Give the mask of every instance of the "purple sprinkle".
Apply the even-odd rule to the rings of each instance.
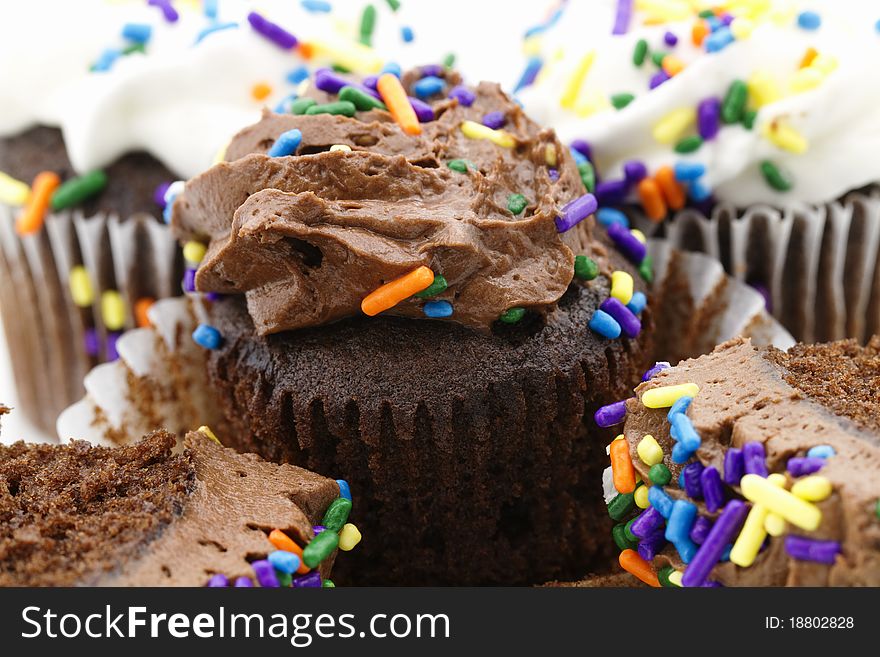
[[[634,0],[618,0],[617,5],[613,30],[611,34],[618,35],[625,34],[628,32],[633,13],[633,8]]]
[[[314,83],[317,88],[328,93],[335,94],[339,92],[343,87],[352,85],[352,83],[328,68],[321,68],[316,71],[314,75]]]
[[[723,506],[725,495],[724,490],[718,470],[713,466],[709,466],[704,469],[700,476],[700,483],[707,510],[711,513],[715,512]]]
[[[631,533],[640,539],[649,537],[661,530],[665,521],[660,512],[654,506],[650,506],[641,512],[635,519],[630,527]]]
[[[185,293],[192,293],[196,291],[195,284],[196,269],[191,267],[187,267],[184,272],[184,276],[182,282],[182,288]]]
[[[560,178],[558,170],[554,168],[550,168],[549,170],[548,168],[548,176],[551,181],[552,182],[556,182]]]
[[[836,555],[842,550],[839,541],[811,539],[806,537],[794,535],[789,535],[785,537],[785,548],[787,553],[793,558],[798,560],[815,562],[829,565],[833,565],[836,559]]]
[[[673,47],[677,45],[678,41],[678,37],[674,33],[667,31],[664,35],[664,41],[668,46]]]
[[[148,0],[148,5],[160,8],[166,21],[170,23],[174,23],[179,19],[179,15],[172,5],[170,0]]]
[[[156,188],[153,195],[153,199],[156,204],[159,208],[164,210],[166,204],[165,200],[165,196],[171,184],[170,180],[159,184]]]
[[[733,15],[729,13],[724,13],[721,18],[721,22],[722,24],[727,26],[731,25],[734,19]]]
[[[117,342],[122,332],[107,332],[107,339],[105,349],[105,357],[108,362],[117,360],[119,356],[117,349]]]
[[[370,75],[363,78],[362,83],[365,87],[371,90],[375,91],[377,90],[378,76],[374,75]]]
[[[769,473],[765,461],[766,455],[763,443],[752,441],[744,444],[743,448],[744,470],[746,474],[755,474],[763,477],[767,477]]]
[[[685,570],[682,580],[682,584],[687,587],[698,587],[703,585],[714,566],[718,563],[728,544],[734,539],[743,523],[749,510],[749,506],[740,500],[731,500],[724,509],[695,555]]]
[[[724,588],[723,584],[717,581],[705,581],[701,586],[701,588]]]
[[[93,327],[87,327],[84,332],[84,349],[87,355],[91,357],[97,357],[100,352],[100,341],[97,330]]]
[[[760,283],[749,283],[749,285],[763,297],[766,311],[772,314],[773,309],[772,298],[769,288],[765,285]]]
[[[257,581],[261,587],[270,588],[279,588],[280,584],[277,578],[274,568],[268,560],[260,560],[252,563],[251,565],[254,571]]]
[[[629,190],[629,183],[624,179],[619,180],[610,180],[597,182],[595,186],[595,195],[600,205],[604,207],[606,206],[619,205],[623,203]]]
[[[825,465],[825,459],[817,457],[792,457],[787,463],[787,471],[794,477],[799,477],[805,475],[812,474],[820,470]]]
[[[638,545],[637,551],[640,556],[647,561],[651,562],[658,553],[664,548],[667,542],[662,531],[653,534],[641,540]]]
[[[649,380],[658,374],[662,371],[671,367],[670,363],[666,362],[656,362],[652,367],[643,374],[642,379],[643,382]]]
[[[442,77],[444,74],[444,66],[437,64],[430,65],[426,65],[421,67],[420,71],[422,76],[425,77],[431,76],[438,77]]]
[[[587,160],[592,162],[592,151],[591,147],[589,143],[582,139],[576,139],[570,143],[570,148],[571,148],[577,151],[587,159]]]
[[[689,536],[693,542],[699,545],[703,543],[711,530],[712,524],[711,520],[704,516],[698,516],[695,521],[690,531]]]
[[[498,129],[502,127],[506,124],[506,117],[504,111],[493,111],[484,115],[482,119],[482,124],[492,129]]]
[[[703,493],[701,485],[701,475],[704,467],[700,462],[696,461],[684,467],[682,471],[686,494],[693,499],[698,499],[702,498]]]
[[[623,167],[623,170],[626,183],[630,186],[636,185],[648,175],[647,167],[642,161],[636,160],[626,161]]]
[[[278,25],[271,22],[257,12],[250,12],[247,17],[248,21],[254,30],[283,49],[290,50],[297,46],[298,42],[297,38],[292,34],[288,32]]]
[[[412,97],[408,97],[410,104],[415,112],[420,123],[433,121],[435,117],[433,108],[427,103],[419,99]]]
[[[612,223],[607,230],[609,236],[614,241],[617,248],[621,251],[632,261],[636,263],[641,263],[644,259],[647,253],[647,247],[630,232],[632,231],[617,223]]]
[[[313,532],[315,536],[316,536],[322,532],[326,529],[324,526],[316,525],[314,526],[313,527]]]
[[[742,450],[738,448],[729,448],[724,457],[724,482],[729,485],[738,485],[744,474],[744,460]]]
[[[253,587],[253,582],[250,577],[243,576],[237,577],[234,583],[234,587],[239,588],[248,588]]]
[[[670,77],[663,69],[659,69],[650,79],[649,84],[649,89],[653,90],[661,85],[670,79]]]
[[[205,292],[203,296],[206,301],[215,302],[221,300],[224,296],[223,294],[215,292]]]
[[[555,218],[556,227],[558,232],[564,232],[570,229],[595,212],[598,206],[596,197],[591,194],[587,193],[563,206],[560,215]]]
[[[449,93],[449,97],[457,100],[459,104],[465,107],[470,107],[476,99],[476,95],[474,92],[463,85],[457,85]]]
[[[701,137],[705,140],[711,140],[717,135],[720,129],[720,122],[721,100],[716,97],[710,97],[703,100],[698,104],[697,111],[697,121],[698,131]]]
[[[292,580],[292,588],[318,588],[322,586],[321,574],[316,570],[300,577]]]
[[[619,424],[624,421],[626,414],[626,400],[622,400],[611,404],[600,407],[594,414],[594,419],[599,427],[609,427]]]
[[[221,574],[214,574],[207,582],[206,586],[210,588],[219,588],[228,587],[229,583],[228,579],[225,575]]]
[[[641,324],[638,318],[621,302],[616,298],[610,297],[600,304],[600,309],[607,313],[620,324],[623,331],[628,337],[633,338],[638,336],[641,331]]]

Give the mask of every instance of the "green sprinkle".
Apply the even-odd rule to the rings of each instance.
[[[624,531],[627,538],[629,540],[637,543],[640,539],[632,533],[631,528],[632,524],[635,522],[636,518],[633,518],[627,522],[624,526]]]
[[[749,130],[752,130],[754,126],[758,112],[755,110],[749,110],[743,113],[742,123],[745,128]]]
[[[575,257],[574,268],[574,272],[576,277],[582,280],[589,281],[594,279],[598,276],[599,270],[597,263],[592,259],[584,255],[578,255]]]
[[[325,104],[313,105],[305,111],[305,115],[317,115],[321,114],[340,115],[350,117],[355,116],[356,108],[353,102],[343,100]]]
[[[793,183],[789,177],[785,174],[771,161],[767,160],[761,162],[760,166],[761,172],[765,180],[771,188],[783,192],[788,191],[793,187]]]
[[[363,45],[372,46],[372,38],[375,27],[377,11],[374,5],[368,4],[364,9],[361,16],[360,29],[360,41]]]
[[[510,212],[514,215],[520,214],[528,206],[528,201],[524,195],[516,193],[509,195],[507,207]]]
[[[467,160],[463,159],[452,159],[447,164],[448,168],[454,171],[461,173],[466,173],[469,168],[475,170],[476,166],[471,162]]]
[[[439,295],[447,289],[448,285],[447,280],[440,274],[435,274],[434,281],[425,289],[415,294],[415,296],[425,299]]]
[[[628,493],[624,494],[619,494],[610,501],[607,506],[610,517],[615,520],[622,521],[635,507],[634,497],[633,493]]]
[[[344,497],[339,497],[333,501],[327,509],[321,523],[326,529],[332,532],[336,532],[340,531],[347,521],[352,507],[352,501]]]
[[[615,109],[620,110],[624,108],[628,105],[634,100],[635,96],[630,93],[620,93],[611,96],[611,102]]]
[[[685,154],[692,153],[698,150],[703,145],[703,139],[698,135],[693,135],[682,138],[675,146],[674,149],[676,153]]]
[[[282,588],[287,588],[291,587],[292,578],[292,574],[279,571],[276,570],[275,573],[279,583]]]
[[[443,58],[442,63],[445,68],[449,69],[453,67],[455,63],[456,59],[455,53],[450,52]]]
[[[667,52],[659,51],[651,54],[651,60],[654,65],[658,67],[662,67],[663,61],[667,54]]]
[[[361,90],[351,86],[345,86],[340,91],[338,95],[339,100],[351,102],[358,111],[367,111],[375,109],[388,110],[385,104],[372,96]]]
[[[633,53],[633,64],[638,67],[642,66],[648,53],[648,42],[644,39],[639,39],[636,44]]]
[[[647,283],[651,284],[653,281],[653,261],[650,256],[646,256],[640,264],[638,269],[640,275]]]
[[[524,308],[520,307],[514,307],[509,309],[500,315],[499,320],[506,324],[515,324],[522,320],[526,312]]]
[[[298,98],[291,103],[290,108],[292,114],[297,115],[302,115],[306,113],[308,109],[318,104],[317,101],[311,98]]]
[[[108,180],[107,176],[103,171],[97,170],[67,181],[56,189],[51,199],[51,208],[56,211],[72,207],[100,193],[106,187]]]
[[[310,568],[315,568],[335,550],[338,546],[339,540],[339,536],[335,531],[325,530],[313,538],[309,544],[303,550],[303,562]]]
[[[628,549],[637,549],[638,541],[632,541],[627,537],[625,525],[621,523],[616,525],[612,529],[612,538],[616,546],[622,551]]]
[[[351,69],[342,65],[334,62],[331,66],[332,70],[338,73],[342,73],[344,74],[351,73]]]
[[[721,108],[721,118],[723,123],[728,124],[735,124],[742,120],[745,109],[748,96],[748,91],[746,83],[740,80],[734,80],[728,89],[723,100]]]
[[[129,55],[135,53],[146,53],[146,48],[144,43],[134,43],[127,46],[121,51],[123,55]]]
[[[386,0],[387,3],[390,8],[393,12],[397,12],[400,7],[400,3],[399,0]]]
[[[648,472],[648,477],[654,485],[666,486],[671,480],[672,476],[667,466],[662,463],[658,463],[652,466],[651,466]]]
[[[578,169],[582,183],[588,192],[593,192],[595,187],[595,173],[592,164],[589,162],[584,162],[578,165]]]
[[[710,9],[706,9],[699,12],[698,15],[700,18],[710,18],[715,17],[715,15],[714,11]]]
[[[667,566],[660,569],[657,574],[658,575],[658,579],[662,587],[675,587],[678,586],[674,584],[669,580],[669,576],[676,570],[671,566]]]
[[[325,588],[335,588],[335,584],[332,580],[328,579],[324,579],[322,583],[322,587]]]
[[[878,499],[875,509],[875,514],[880,520],[880,499]]]

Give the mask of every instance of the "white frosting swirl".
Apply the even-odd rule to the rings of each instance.
[[[604,179],[620,179],[625,161],[642,160],[650,171],[679,161],[698,162],[707,166],[703,181],[718,199],[743,206],[760,202],[783,206],[799,202],[813,204],[830,201],[853,189],[880,180],[880,77],[875,70],[880,52],[880,36],[875,27],[880,11],[872,0],[813,1],[809,3],[776,3],[764,20],[755,21],[752,34],[713,54],[693,45],[690,34],[694,19],[649,26],[642,24],[645,14],[636,13],[626,35],[611,36],[616,1],[594,0],[588,2],[569,2],[561,19],[540,38],[545,68],[534,85],[519,95],[533,118],[555,128],[565,142],[579,137],[592,144],[595,161]],[[783,92],[782,97],[761,107],[752,131],[740,125],[723,125],[718,136],[687,156],[674,152],[672,145],[659,144],[652,135],[655,124],[674,110],[696,107],[707,96],[723,97],[733,80],[747,81],[757,71],[771,75]],[[580,102],[624,92],[635,94],[635,99],[619,112],[609,105],[585,117],[561,106],[560,99],[579,62],[588,51],[595,51],[595,58],[581,88]],[[686,69],[654,90],[648,91],[649,78],[658,70],[648,59],[641,68],[632,64],[635,43],[644,37],[652,51],[665,50],[684,60]],[[816,88],[798,93],[790,93],[790,83],[809,47],[836,60],[837,66]],[[765,137],[766,128],[781,121],[801,134],[809,142],[806,152],[796,153],[779,147]],[[773,190],[761,174],[760,163],[766,159],[774,163],[794,181],[788,192]],[[797,27],[797,11],[808,8],[818,11],[823,22],[815,32]],[[678,44],[672,48],[663,42],[667,30],[678,36]]]

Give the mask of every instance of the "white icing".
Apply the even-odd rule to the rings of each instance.
[[[718,199],[741,205],[760,203],[779,205],[825,203],[855,188],[880,180],[880,77],[875,70],[880,52],[880,37],[874,25],[880,17],[880,7],[872,0],[813,1],[808,3],[784,3],[794,9],[783,22],[760,22],[751,36],[716,53],[705,53],[691,43],[692,20],[656,26],[643,26],[637,14],[627,35],[611,36],[615,4],[614,0],[571,1],[561,20],[540,39],[546,68],[534,86],[522,91],[519,97],[532,117],[555,128],[563,140],[584,139],[591,143],[598,168],[604,179],[621,179],[623,164],[629,160],[643,160],[650,170],[682,160],[704,163],[708,169],[703,179]],[[718,136],[691,155],[676,154],[671,146],[657,143],[652,135],[653,126],[671,111],[684,107],[693,107],[709,96],[723,97],[732,80],[747,80],[755,70],[770,72],[785,91],[808,47],[836,58],[839,66],[816,89],[784,97],[761,108],[752,132],[739,125],[723,126]],[[585,117],[561,107],[559,100],[579,60],[590,50],[597,52],[580,94],[634,93],[636,98],[620,112],[611,107]],[[684,71],[655,90],[648,91],[648,79],[657,69],[649,60],[639,69],[632,64],[633,48],[640,37],[647,40],[652,51],[663,50],[674,53],[688,64]],[[762,136],[763,125],[784,119],[810,142],[807,152],[799,155],[779,148]],[[792,177],[795,186],[785,194],[771,189],[760,172],[760,161],[771,160]],[[795,11],[807,8],[820,12],[823,26],[815,32],[796,27]],[[668,29],[680,38],[675,48],[664,45],[663,36]]]

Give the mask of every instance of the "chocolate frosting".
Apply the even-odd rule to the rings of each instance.
[[[262,335],[326,323],[359,313],[362,299],[380,286],[424,265],[446,278],[449,288],[432,299],[449,301],[455,310],[449,319],[484,331],[507,309],[518,306],[546,312],[562,295],[573,278],[574,250],[591,241],[591,219],[560,235],[554,221],[563,205],[585,193],[572,158],[550,130],[542,130],[495,84],[483,82],[475,88],[476,99],[469,108],[439,95],[432,100],[436,120],[421,124],[421,135],[406,135],[384,110],[359,111],[355,118],[330,115],[282,115],[265,112],[261,121],[235,135],[226,152],[226,160],[188,182],[174,206],[173,225],[179,238],[206,241],[209,249],[196,274],[197,290],[224,293],[244,293],[257,331]],[[479,122],[490,111],[502,112],[507,120],[503,128],[517,140],[514,148],[503,148],[486,139],[467,139],[459,128],[464,120]],[[265,155],[279,135],[296,127],[303,133],[295,156],[271,157]],[[386,313],[424,319],[423,300],[412,296]],[[529,203],[516,217],[507,208],[511,194],[523,194]],[[446,164],[455,159],[471,162],[465,174],[449,169]],[[547,149],[556,154],[557,180],[548,165]],[[309,94],[322,102],[335,99],[315,89]],[[407,88],[419,78],[412,72],[402,78]],[[457,74],[445,73],[448,86],[459,83]],[[328,150],[336,144],[351,147],[351,152]]]
[[[805,532],[789,525],[784,535],[801,534],[813,539],[840,541],[842,549],[833,565],[794,559],[787,554],[781,537],[773,537],[751,566],[744,569],[728,562],[717,565],[710,578],[727,585],[756,586],[880,586],[880,519],[875,512],[880,494],[880,437],[877,432],[879,399],[863,384],[868,370],[864,364],[869,361],[875,377],[880,370],[880,337],[863,351],[850,343],[796,347],[787,354],[774,350],[761,352],[745,339],[736,339],[718,346],[713,353],[666,370],[635,389],[639,398],[628,401],[624,435],[629,444],[633,465],[646,482],[648,469],[638,456],[636,445],[647,434],[654,436],[664,450],[664,461],[676,481],[681,468],[669,459],[674,441],[669,437],[668,409],[648,409],[638,401],[650,388],[693,382],[700,387],[687,412],[703,442],[695,455],[704,466],[713,465],[722,472],[726,449],[756,440],[765,446],[768,471],[784,473],[788,459],[802,456],[814,445],[831,445],[837,454],[828,459],[818,474],[832,482],[833,493],[818,505],[823,519],[816,532]],[[684,567],[674,549],[668,546],[655,560],[656,566]],[[688,499],[676,485],[668,485],[665,490],[674,499]],[[700,514],[711,518],[702,501],[696,502]],[[820,378],[826,381],[824,392],[814,385]],[[730,488],[729,498],[740,494],[738,487]],[[829,404],[831,394],[838,402]]]

